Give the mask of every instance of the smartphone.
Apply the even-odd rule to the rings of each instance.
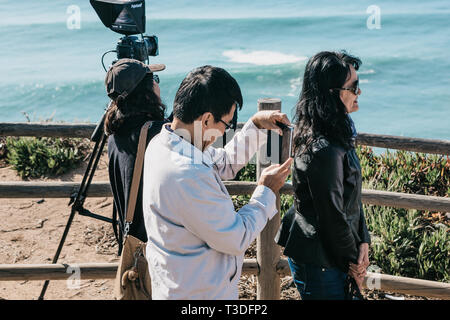
[[[293,157],[293,145],[294,131],[294,127],[292,126],[285,126],[288,128],[283,130],[283,135],[282,150],[286,150],[287,156],[285,157],[282,156],[284,161],[283,162],[289,158],[289,157]]]
[[[294,127],[277,121],[277,125],[282,129],[283,133],[283,135],[279,137],[280,144],[280,148],[279,152],[280,156],[279,162],[280,164],[285,162],[289,157],[294,157],[293,147],[294,131]]]
[[[292,126],[288,126],[289,130],[289,145],[288,149],[289,153],[289,157],[294,158],[294,127]]]

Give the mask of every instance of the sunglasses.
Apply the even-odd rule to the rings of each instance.
[[[355,84],[354,87],[348,88],[335,88],[332,90],[346,90],[350,91],[354,94],[357,95],[359,94],[360,87],[359,86],[359,79],[357,79]]]
[[[160,83],[160,79],[158,75],[153,74],[153,79],[158,85]]]

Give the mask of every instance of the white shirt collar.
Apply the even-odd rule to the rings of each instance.
[[[180,136],[175,133],[170,127],[170,123],[168,124],[164,124],[161,131],[161,136],[171,150],[181,155],[192,159],[192,163],[197,164],[203,163],[205,165],[209,167],[213,167],[213,161],[211,155],[208,151],[209,147],[203,152],[195,146]]]

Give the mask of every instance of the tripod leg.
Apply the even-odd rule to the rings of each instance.
[[[87,190],[91,182],[94,175],[95,171],[103,150],[106,140],[106,135],[103,133],[101,137],[101,141],[96,141],[94,148],[92,153],[85,173],[79,189],[77,195],[76,199],[72,205],[72,209],[67,223],[63,234],[54,257],[51,264],[57,263],[60,254],[67,236],[76,212],[79,208],[83,209],[83,204],[86,197]],[[50,281],[46,280],[43,287],[40,295],[38,299],[43,300]]]
[[[76,212],[76,211],[73,206],[70,215],[63,234],[59,244],[57,250],[53,259],[52,264],[54,264],[57,262],[67,236],[74,217]],[[43,287],[41,291],[41,293],[38,299],[43,300],[48,286],[49,284],[49,280],[46,280]]]

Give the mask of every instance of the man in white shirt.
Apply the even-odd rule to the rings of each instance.
[[[249,203],[236,212],[222,179],[232,179],[266,141],[266,129],[281,131],[275,121],[290,124],[286,115],[275,111],[257,112],[224,148],[214,148],[210,145],[229,128],[232,121],[236,122],[237,108],[242,105],[242,95],[236,80],[226,71],[218,67],[205,66],[192,70],[181,84],[175,97],[173,122],[163,126],[160,134],[153,138],[149,144],[145,155],[143,185],[143,210],[148,239],[146,252],[152,283],[152,299],[238,299],[238,285],[245,251],[271,218],[277,213],[275,193],[279,191],[290,171],[291,158],[281,165],[273,165],[263,171]]]

